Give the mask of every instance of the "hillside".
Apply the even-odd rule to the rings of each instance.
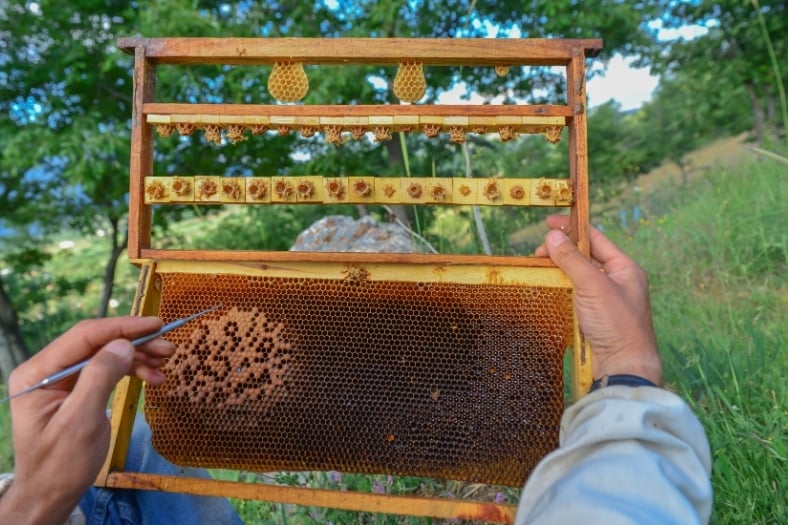
[[[623,210],[631,215],[632,207],[638,205],[641,209],[640,214],[647,215],[653,211],[651,205],[656,192],[668,185],[675,186],[683,184],[681,170],[674,162],[667,162],[652,171],[622,185],[613,192],[614,196],[602,202],[591,202],[591,220],[593,224],[600,224],[616,218]],[[746,147],[747,133],[718,140],[685,156],[687,167],[687,183],[690,183],[716,166],[733,166],[749,155],[753,155]],[[530,225],[515,232],[509,236],[509,245],[514,249],[528,252],[541,243],[547,231],[545,226],[540,223]],[[593,179],[590,184],[593,190]]]

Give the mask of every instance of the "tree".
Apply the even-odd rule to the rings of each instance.
[[[190,5],[176,0],[145,0],[131,4],[115,0],[84,0],[77,3],[16,1],[0,3],[0,112],[4,137],[14,137],[3,145],[2,183],[22,195],[38,195],[43,184],[48,190],[34,199],[36,206],[11,203],[3,207],[4,218],[23,230],[35,231],[43,243],[48,237],[36,229],[41,225],[76,229],[82,232],[108,231],[107,261],[103,272],[104,290],[97,314],[106,313],[116,265],[124,249],[132,58],[116,49],[116,39],[122,36],[426,36],[459,37],[505,36],[582,38],[605,37],[606,53],[643,53],[652,44],[646,21],[656,13],[651,1],[630,5],[613,0],[594,0],[580,4],[571,0],[547,0],[486,2],[421,0],[403,3],[346,0],[331,8],[326,2],[295,2],[201,1]],[[262,136],[232,145],[207,145],[201,135],[157,140],[157,166],[161,173],[274,174],[320,169],[324,174],[343,173],[375,165],[401,171],[402,150],[395,140],[383,147],[360,142],[338,150],[319,141]],[[161,68],[160,98],[173,101],[229,101],[243,103],[270,103],[265,68],[197,66],[186,68]],[[508,97],[536,101],[563,96],[563,78],[550,68],[515,68],[503,79],[488,68],[428,68],[428,103],[460,81],[488,98],[502,92]],[[376,87],[372,78],[393,78],[394,68],[369,67],[349,68],[346,75],[334,75],[329,67],[309,69],[312,89],[305,102],[363,103],[392,102],[390,91]],[[433,164],[450,166],[456,148],[410,136],[406,143],[418,169],[427,174]],[[156,228],[165,228],[170,215],[190,212],[171,208],[155,214]],[[309,163],[297,163],[290,153],[296,148],[308,154]]]
[[[666,46],[652,55],[656,69],[665,74],[694,71],[690,78],[705,81],[706,94],[725,95],[722,84],[738,86],[746,91],[751,112],[751,121],[758,141],[763,141],[767,125],[774,126],[778,122],[775,109],[778,105],[777,96],[786,82],[788,71],[775,69],[770,56],[769,43],[773,46],[776,56],[784,59],[788,54],[788,6],[781,0],[754,2],[735,0],[684,2],[661,0],[662,24],[667,28],[679,28],[685,26],[701,26],[709,29],[706,34],[688,42],[682,39],[666,42]],[[766,37],[759,23],[759,11],[765,25]]]

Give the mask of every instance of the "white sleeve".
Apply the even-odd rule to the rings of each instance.
[[[652,387],[611,386],[589,394],[565,411],[561,424],[560,447],[541,461],[526,483],[517,512],[516,524],[660,524],[706,524],[710,518],[712,499],[710,478],[711,462],[709,446],[703,427],[685,402],[671,392]]]

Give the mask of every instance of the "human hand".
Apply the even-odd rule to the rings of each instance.
[[[564,233],[570,225],[568,216],[552,215],[547,218],[546,222],[551,231],[547,234],[545,243],[536,250],[536,256],[548,256],[569,276],[575,287],[575,306],[580,329],[591,345],[592,355],[592,372],[595,379],[617,374],[629,374],[639,376],[659,385],[662,379],[662,369],[653,325],[646,274],[636,263],[598,230],[591,228],[590,235],[591,260],[586,259]]]
[[[14,482],[0,500],[0,521],[19,524],[63,523],[95,478],[105,459],[109,447],[110,426],[106,413],[108,398],[115,385],[124,375],[133,374],[152,384],[161,384],[165,378],[158,369],[174,351],[173,345],[160,337],[135,349],[128,340],[156,331],[163,325],[159,318],[128,316],[81,321],[15,370],[9,379],[9,393],[18,392],[48,376],[92,356],[91,362],[77,375],[11,400],[12,434],[15,457]]]

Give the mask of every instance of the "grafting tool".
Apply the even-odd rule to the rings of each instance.
[[[0,400],[0,404],[4,403],[14,398],[43,387],[51,385],[60,381],[77,373],[81,370],[90,362],[91,357],[72,366],[45,378],[38,383],[5,398]],[[222,306],[220,304],[202,311],[166,324],[156,332],[146,335],[131,341],[131,344],[135,347],[139,346],[155,339],[175,329],[180,327],[194,319],[217,309]]]

